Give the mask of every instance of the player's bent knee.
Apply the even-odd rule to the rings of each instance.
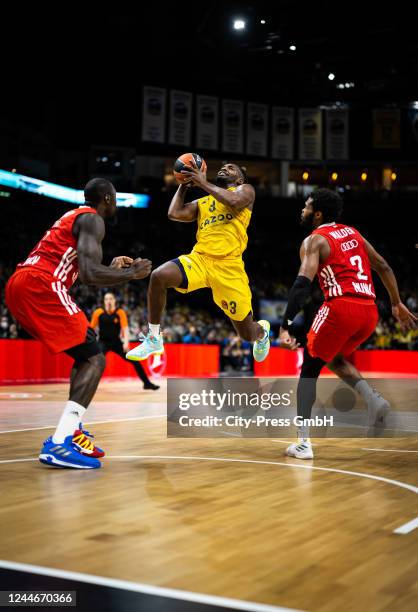
[[[331,370],[343,367],[345,362],[344,357],[341,355],[336,355],[327,365]]]
[[[93,356],[88,359],[89,363],[93,365],[97,371],[99,375],[100,376],[101,376],[105,368],[106,364],[106,359],[104,353],[100,353]]]
[[[325,364],[323,360],[317,357],[315,358],[306,353],[302,364],[300,378],[318,378],[322,369]]]
[[[168,272],[164,267],[165,266],[161,266],[151,272],[150,282],[153,284],[157,284],[164,288],[168,288],[169,284],[170,284],[170,280]]]

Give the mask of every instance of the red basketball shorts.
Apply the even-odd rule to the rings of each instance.
[[[30,335],[44,343],[52,353],[62,352],[85,341],[88,325],[88,321],[85,315],[73,301],[67,292],[66,287],[54,277],[31,269],[23,268],[16,271],[9,280],[6,287],[6,303],[13,316]]]
[[[338,298],[325,302],[316,315],[308,335],[307,347],[310,354],[314,357],[319,357],[327,363],[338,354],[349,355],[374,332],[378,319],[377,307],[373,301],[347,298]]]

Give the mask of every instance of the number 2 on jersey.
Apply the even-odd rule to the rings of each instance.
[[[350,262],[354,267],[358,267],[358,271],[357,275],[360,280],[368,280],[368,276],[364,273],[363,265],[361,257],[359,255],[355,255],[350,258]]]

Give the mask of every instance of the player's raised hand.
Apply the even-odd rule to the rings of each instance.
[[[301,346],[297,342],[295,338],[291,336],[290,335],[288,331],[281,328],[280,331],[279,337],[280,343],[280,347],[283,348],[294,351],[295,350]]]
[[[182,170],[181,172],[193,185],[203,187],[206,182],[206,172],[203,171],[197,168],[195,162],[191,162],[195,166],[185,166],[186,169]]]
[[[415,328],[418,319],[414,314],[410,312],[406,306],[401,302],[400,303],[392,307],[392,313],[393,315],[399,323],[402,331],[404,332]]]
[[[130,257],[126,256],[118,256],[113,259],[110,265],[111,268],[119,269],[126,268],[130,267],[133,261],[134,260]]]
[[[132,262],[131,266],[130,266],[134,274],[132,278],[137,280],[145,278],[151,273],[152,266],[152,262],[150,260],[146,259],[137,258]]]

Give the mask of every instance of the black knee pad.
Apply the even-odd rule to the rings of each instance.
[[[64,352],[73,358],[76,364],[86,361],[90,358],[103,353],[97,341],[95,332],[92,328],[88,327],[85,342],[70,348]]]
[[[301,370],[300,378],[318,378],[320,373],[326,362],[319,358],[313,358],[305,347],[304,354],[304,358]]]

